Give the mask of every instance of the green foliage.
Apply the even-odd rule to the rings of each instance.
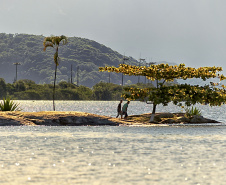
[[[119,85],[111,83],[101,82],[98,83],[91,88],[82,85],[78,86],[65,81],[61,81],[60,83],[56,85],[56,97],[55,95],[56,100],[117,100],[121,99],[122,94],[125,93],[124,88],[133,88],[137,87],[138,88],[145,87],[145,84],[136,84],[128,86],[123,87]],[[15,83],[12,84],[8,83],[6,85],[6,95],[14,99],[21,100],[51,100],[52,98],[53,84],[37,84],[33,81],[25,79],[26,80],[19,80]],[[150,83],[148,86],[153,87]]]
[[[185,80],[189,78],[199,78],[205,81],[206,79],[215,78],[219,78],[220,82],[221,81],[226,79],[226,77],[217,73],[222,71],[222,67],[205,67],[195,68],[187,67],[183,64],[172,66],[165,64],[151,65],[150,67],[142,66],[133,66],[124,64],[120,64],[118,68],[116,67],[100,67],[98,70],[118,73],[122,73],[126,75],[143,76],[154,81],[156,81],[157,85],[156,87],[146,87],[142,88],[134,87],[125,87],[126,93],[122,94],[125,99],[129,99],[145,101],[153,101],[153,108],[152,115],[150,121],[153,121],[157,105],[162,103],[165,107],[169,102],[173,102],[175,105],[179,105],[183,101],[188,106],[193,105],[197,103],[203,103],[208,104],[211,106],[219,106],[226,103],[226,88],[223,84],[221,88],[217,88],[211,85],[201,86],[194,86],[186,84],[167,84],[164,82],[171,82],[175,79],[181,79]],[[191,110],[196,113],[197,113],[197,110]]]
[[[107,71],[132,75],[144,76],[157,82],[157,87],[144,88],[132,87],[127,87],[124,89],[128,92],[124,94],[124,98],[152,101],[155,105],[161,104],[166,105],[170,102],[172,102],[176,105],[180,102],[185,101],[185,104],[189,106],[192,104],[201,103],[207,103],[211,105],[211,106],[220,105],[226,102],[226,90],[224,85],[222,88],[218,88],[207,85],[203,87],[198,86],[194,86],[186,84],[171,84],[165,85],[164,83],[168,81],[172,81],[176,78],[179,79],[196,78],[200,78],[204,80],[217,77],[221,80],[226,79],[226,77],[222,75],[217,74],[218,71],[222,71],[222,67],[201,67],[197,69],[189,67],[185,67],[185,65],[181,64],[178,66],[170,66],[167,64],[151,65],[150,67],[138,66],[132,66],[121,64],[118,68],[114,67],[101,67],[99,71]]]
[[[25,91],[26,87],[25,86],[25,82],[23,80],[19,80],[15,82],[15,90],[18,91]]]
[[[42,50],[46,51],[47,47],[51,47],[55,49],[54,58],[55,65],[57,65],[58,67],[59,63],[58,49],[60,45],[60,43],[63,43],[63,45],[67,44],[68,40],[69,39],[65,36],[63,35],[61,36],[57,36],[45,37],[44,41],[43,42],[44,49]]]
[[[14,96],[18,98],[16,99],[25,100],[41,100],[41,96],[40,96],[39,92],[38,92],[35,90],[27,90],[25,91],[19,92],[15,92]]]
[[[119,100],[121,98],[121,94],[123,89],[121,86],[115,84],[103,82],[101,82],[97,83],[97,84],[93,86],[93,98],[96,100]]]
[[[219,106],[224,103],[226,102],[226,93],[225,89],[211,88],[207,85],[203,87],[201,85],[201,87],[197,85],[196,86],[192,86],[187,84],[176,84],[172,86],[161,86],[157,88],[155,87],[150,88],[146,88],[140,89],[142,88],[126,87],[125,89],[126,93],[122,96],[126,99],[138,100],[147,101],[151,101],[155,103],[156,105],[158,104],[162,104],[165,106],[170,102],[171,102],[176,105],[180,106],[180,102],[184,101],[187,106],[193,105],[197,103],[204,104],[208,104],[211,106]]]
[[[82,100],[91,100],[92,98],[93,92],[90,88],[83,86],[79,86],[77,89],[77,91],[79,95],[79,99]]]
[[[77,86],[73,84],[69,83],[65,81],[62,81],[58,84],[61,89],[72,88],[70,89],[75,89]]]
[[[11,97],[15,99],[24,100],[51,100],[52,98],[53,85],[51,84],[45,84],[41,85],[34,82],[30,80],[21,80],[17,82],[19,83],[10,84],[6,84],[6,94]],[[91,88],[83,86],[77,86],[73,84],[69,83],[65,81],[63,81],[56,85],[56,100],[95,100],[93,95],[93,91]],[[120,98],[122,92],[120,88],[119,89],[115,88],[115,85],[113,84],[115,90],[119,95]],[[23,88],[18,88],[17,90],[18,84],[23,84]],[[103,94],[102,97],[104,97]]]
[[[0,98],[2,98],[6,96],[7,90],[5,80],[2,78],[0,78]]]
[[[34,81],[38,84],[46,83],[47,84],[53,83],[54,67],[53,57],[55,52],[53,49],[48,49],[43,53],[43,41],[45,37],[41,35],[15,34],[10,34],[0,33],[0,64],[1,66],[0,71],[1,77],[5,79],[6,82],[13,82],[15,75],[15,69],[13,65],[14,62],[20,62],[21,64],[18,68],[18,79],[30,79]],[[106,79],[106,74],[104,73],[97,75],[99,66],[111,65],[118,66],[122,61],[123,55],[103,45],[91,40],[77,37],[68,37],[68,44],[58,50],[58,55],[61,59],[59,63],[62,68],[58,70],[56,82],[67,81],[71,71],[71,64],[73,65],[73,69],[72,73],[73,77],[73,82],[76,82],[77,78],[77,73],[76,68],[80,65],[79,74],[79,84],[91,87],[100,81]],[[120,75],[115,75],[111,77],[111,82],[119,84],[121,77]],[[136,60],[130,57],[129,64],[136,64]],[[131,77],[130,79],[133,83],[138,82],[136,78]],[[55,59],[58,57],[55,54]]]
[[[0,102],[0,111],[19,111],[20,109],[18,108],[19,104],[17,103],[16,103],[8,97],[6,98],[7,99],[3,98],[3,102]]]
[[[195,107],[194,109],[193,105],[191,108],[185,108],[186,113],[185,114],[186,117],[190,118],[195,115],[201,116],[201,110],[199,110],[199,109]]]

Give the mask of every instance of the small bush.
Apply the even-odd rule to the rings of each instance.
[[[195,107],[196,108],[192,107],[191,109],[187,108],[184,110],[186,111],[185,116],[189,118],[190,118],[195,115],[201,116],[201,110],[199,110],[199,109]]]
[[[19,104],[14,102],[14,101],[9,98],[3,98],[3,102],[0,102],[0,111],[20,111],[19,107],[18,109]]]

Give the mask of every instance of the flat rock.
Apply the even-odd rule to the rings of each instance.
[[[0,111],[0,126],[14,126],[27,125],[34,126],[38,125],[51,126],[85,126],[89,125],[96,126],[104,126],[102,125],[116,126],[121,125],[126,123],[123,120],[109,117],[105,116],[102,116],[89,113],[79,112],[66,112],[54,111],[32,112],[21,112],[17,111],[13,112],[9,111],[3,112]]]
[[[184,113],[156,113],[156,119],[154,123],[149,123],[149,121],[151,114],[133,115],[128,117],[128,119],[126,120],[118,118],[114,118],[106,116],[102,116],[94,114],[82,112],[76,112],[72,111],[68,112],[66,111],[62,112],[58,111],[53,111],[31,112],[9,111],[3,112],[5,111],[0,111],[0,126],[20,126],[24,125],[31,126],[36,126],[40,125],[47,126],[118,126],[122,125],[127,126],[150,126],[158,124],[169,125],[169,124],[180,123],[180,124],[187,123],[191,124],[198,123],[220,123],[214,120],[204,118],[201,116],[195,116],[189,119],[184,117]]]

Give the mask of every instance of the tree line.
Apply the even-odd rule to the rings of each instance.
[[[121,96],[124,92],[124,88],[120,85],[104,82],[100,82],[96,84],[91,88],[84,86],[78,86],[74,84],[64,81],[59,82],[61,83],[56,84],[55,99],[58,100],[118,100],[122,98]],[[0,77],[0,99],[8,97],[15,100],[52,100],[53,84],[36,84],[34,81],[26,79],[22,80],[19,80],[14,83],[6,83],[4,79]],[[145,85],[141,83],[127,86],[124,87],[131,87],[141,88],[145,86],[150,86],[148,87],[154,86],[150,83]]]
[[[15,34],[10,34],[0,33],[0,78],[4,78],[7,83],[12,83],[15,79],[15,68],[14,63],[21,63],[18,67],[18,79],[29,79],[35,81],[35,83],[40,84],[46,83],[49,84],[53,83],[54,79],[55,66],[53,60],[54,50],[48,48],[46,52],[43,52],[43,41],[45,37],[41,35]],[[108,73],[98,73],[98,67],[107,65],[116,66],[123,62],[123,55],[122,55],[108,47],[95,41],[83,38],[75,37],[68,37],[68,44],[60,48],[59,53],[60,59],[60,64],[57,70],[57,77],[56,82],[66,81],[72,77],[72,81],[76,83],[79,78],[79,85],[83,85],[89,87],[91,87],[101,80],[108,82]],[[111,73],[111,83],[121,84],[121,75]],[[136,65],[137,61],[130,56],[129,60],[125,62]],[[137,83],[137,78],[129,77],[125,80],[130,80],[134,83]]]

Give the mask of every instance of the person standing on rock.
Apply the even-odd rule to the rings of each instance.
[[[123,101],[124,100],[120,100],[120,104],[119,102],[117,109],[117,115],[116,117],[117,119],[120,114],[121,116],[121,120],[122,118],[122,114],[121,105]]]
[[[124,119],[127,119],[128,115],[127,112],[128,106],[130,102],[131,101],[126,101],[128,102],[124,104],[122,110],[122,115],[126,115],[124,117]]]

